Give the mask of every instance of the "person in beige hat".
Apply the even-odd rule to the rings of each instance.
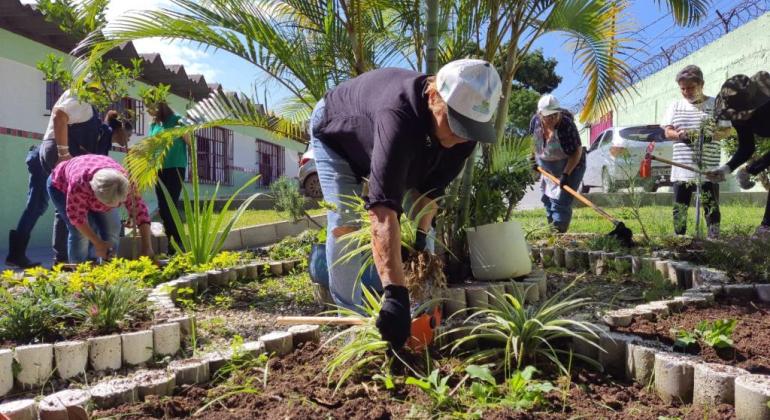
[[[501,82],[495,67],[483,60],[464,59],[448,63],[434,76],[404,69],[388,68],[373,70],[345,82],[328,92],[316,106],[310,120],[311,141],[324,200],[336,204],[336,211],[328,211],[326,248],[330,291],[337,305],[358,311],[362,302],[360,284],[355,281],[363,260],[339,261],[345,244],[338,237],[355,229],[357,216],[346,204],[344,196],[363,195],[371,219],[373,257],[384,291],[384,300],[376,324],[383,338],[395,348],[402,347],[410,334],[411,319],[409,294],[404,284],[399,220],[402,200],[409,190],[429,198],[420,201],[417,206],[432,206],[430,199],[440,197],[449,183],[457,176],[477,142],[493,143],[496,139],[493,116],[501,96]],[[417,248],[427,248],[427,237],[436,209],[428,207],[431,211],[419,221]],[[363,193],[362,180],[368,181],[368,192]]]
[[[756,149],[756,136],[763,137],[770,137],[770,72],[760,71],[750,77],[742,74],[736,75],[725,81],[716,100],[715,115],[716,119],[725,119],[730,120],[737,133],[738,139],[738,147],[736,152],[726,164],[706,174],[712,182],[724,182],[727,175],[745,163],[753,156]],[[738,170],[736,177],[743,188],[751,188],[753,184],[750,177],[770,167],[770,151],[750,164]],[[770,195],[768,195],[764,216],[756,231],[757,235],[770,237]]]

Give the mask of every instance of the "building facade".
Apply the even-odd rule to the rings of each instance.
[[[41,141],[50,116],[50,109],[60,93],[58,87],[46,82],[35,65],[51,53],[72,61],[68,53],[76,42],[59,31],[56,26],[45,21],[39,12],[14,0],[0,0],[0,113],[0,198],[0,233],[14,229],[26,201],[28,177],[25,161],[27,152]],[[307,145],[261,129],[237,127],[215,127],[197,132],[199,178],[206,191],[211,191],[219,183],[221,196],[227,196],[256,175],[261,175],[261,181],[249,192],[256,192],[280,176],[296,177],[298,173],[298,160]],[[207,84],[202,75],[187,75],[183,66],[165,64],[158,54],[138,55],[130,42],[107,57],[127,64],[131,58],[143,58],[143,74],[129,97],[124,99],[118,106],[131,108],[136,112],[135,133],[129,146],[143,139],[148,132],[151,119],[137,95],[140,87],[162,83],[170,85],[169,106],[182,115],[191,100],[202,100],[213,89],[222,89],[218,84]],[[53,212],[50,205],[47,214],[42,217],[34,230],[30,246],[44,246],[50,243]],[[143,194],[151,210],[157,207],[154,191]],[[110,155],[120,162],[125,156],[125,152],[114,148]],[[7,243],[4,239],[0,244],[0,253],[4,253]]]

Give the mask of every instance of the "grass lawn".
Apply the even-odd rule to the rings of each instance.
[[[750,233],[758,226],[762,219],[764,208],[753,204],[732,203],[720,206],[721,214],[721,229],[723,233]],[[640,208],[642,221],[649,235],[654,236],[669,236],[673,234],[672,206],[648,206]],[[613,229],[612,224],[590,208],[582,207],[574,210],[569,232],[574,233],[606,233]],[[521,222],[526,233],[535,232],[543,229],[546,223],[545,209],[514,211],[513,219]],[[642,230],[638,221],[634,219],[628,208],[611,208],[607,207],[606,211],[622,221],[636,234],[641,234]],[[695,211],[694,205],[689,208],[688,216],[687,235],[693,235],[695,228]],[[702,219],[703,232],[705,233],[705,220]]]
[[[234,228],[241,228],[261,224],[277,222],[287,220],[287,217],[283,214],[279,213],[274,210],[248,210],[247,209],[236,224]],[[320,209],[309,210],[309,214],[314,216],[316,215],[325,213],[325,210]],[[234,210],[229,210],[225,220],[228,220],[234,212]]]

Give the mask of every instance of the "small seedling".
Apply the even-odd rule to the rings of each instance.
[[[418,387],[421,389],[433,400],[434,408],[438,409],[443,407],[452,400],[450,394],[451,389],[447,383],[451,377],[451,374],[444,377],[439,377],[440,369],[435,369],[426,377],[420,377],[420,378],[411,376],[406,379],[405,383],[408,385],[413,385]]]
[[[733,319],[723,319],[721,320],[717,320],[710,323],[706,321],[701,321],[696,328],[696,330],[703,341],[712,348],[728,348],[732,347],[734,343],[731,337],[737,324],[737,320]]]

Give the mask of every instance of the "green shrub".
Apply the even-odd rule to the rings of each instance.
[[[149,314],[149,309],[146,292],[137,288],[131,280],[119,280],[101,285],[94,284],[84,287],[77,302],[77,307],[73,314],[75,318],[82,322],[84,327],[103,333],[115,332],[129,325],[133,322],[147,318]]]
[[[316,242],[317,235],[315,231],[306,231],[296,237],[292,236],[288,236],[272,247],[269,252],[269,258],[274,261],[279,261],[297,259],[306,259],[310,253],[312,244]],[[320,230],[325,232],[325,228]]]
[[[45,282],[32,289],[28,289],[18,294],[13,294],[5,289],[0,289],[0,340],[11,340],[21,342],[43,341],[52,337],[56,337],[63,328],[66,320],[72,315],[73,308],[66,297],[68,293],[62,283],[59,287],[51,283]]]

